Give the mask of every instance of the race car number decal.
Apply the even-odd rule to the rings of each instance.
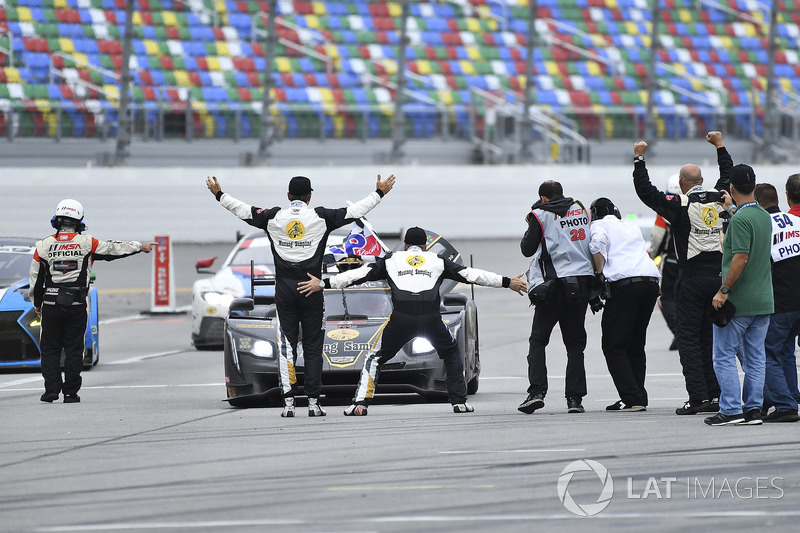
[[[407,258],[406,261],[408,265],[414,268],[421,266],[425,263],[425,258],[419,255],[412,255]]]
[[[359,331],[354,329],[338,329],[327,332],[327,336],[332,339],[339,341],[344,341],[353,339],[359,336]]]
[[[287,225],[285,229],[287,235],[291,240],[295,241],[301,239],[305,234],[305,229],[303,224],[299,220],[290,221]]]

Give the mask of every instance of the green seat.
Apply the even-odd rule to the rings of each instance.
[[[177,82],[174,72],[172,71],[165,70],[163,73],[165,85],[171,86],[175,86],[178,85]]]
[[[185,62],[183,57],[181,56],[172,56],[173,66],[174,70],[186,70]]]
[[[117,25],[106,25],[108,33],[110,39],[115,40],[120,40],[122,36],[120,31]]]
[[[106,54],[100,54],[99,59],[101,67],[112,71],[115,67],[110,55]]]
[[[143,92],[141,88],[137,86],[133,86],[132,91],[132,99],[137,102],[143,102],[144,100],[144,96]]]
[[[154,29],[156,37],[159,41],[165,41],[169,39],[166,29],[164,26],[156,26]]]
[[[156,56],[148,56],[147,59],[149,65],[149,69],[152,70],[161,70],[162,68],[161,64],[158,57]]]

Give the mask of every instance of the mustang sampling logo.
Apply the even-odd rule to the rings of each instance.
[[[559,477],[557,487],[558,496],[565,508],[574,514],[580,516],[593,516],[598,514],[608,506],[613,495],[613,480],[607,469],[601,463],[588,459],[582,459],[571,463],[566,466]],[[575,473],[584,471],[594,472],[602,483],[602,490],[595,503],[583,504],[577,504],[568,491],[568,487]]]
[[[419,255],[412,255],[407,258],[406,261],[408,265],[414,268],[420,267],[420,266],[424,265],[425,261],[424,257]]]
[[[285,230],[287,235],[290,239],[295,241],[301,239],[305,234],[305,229],[303,224],[299,221],[295,220],[296,221],[292,221],[287,225]]]
[[[715,208],[710,206],[704,208],[701,213],[701,217],[704,224],[709,227],[714,227],[717,223],[719,218],[717,212]]]

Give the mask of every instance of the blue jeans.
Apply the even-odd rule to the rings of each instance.
[[[781,313],[772,314],[765,342],[766,360],[764,396],[764,406],[774,406],[779,411],[798,411],[798,385],[796,359],[795,354],[796,338],[800,332],[800,310]]]
[[[713,367],[721,389],[719,403],[721,414],[732,415],[756,409],[760,410],[762,406],[765,375],[765,339],[770,320],[770,315],[757,315],[753,316],[736,316],[724,327],[713,326],[714,340]],[[744,372],[744,380],[741,390],[736,361],[738,357]]]

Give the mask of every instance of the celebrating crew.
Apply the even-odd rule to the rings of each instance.
[[[295,417],[295,395],[297,391],[295,368],[298,341],[302,324],[304,368],[304,391],[308,399],[308,414],[313,417],[326,415],[319,402],[322,386],[321,374],[323,365],[322,352],[324,337],[323,326],[324,302],[321,293],[305,299],[297,293],[298,283],[307,279],[308,275],[320,276],[328,235],[334,230],[370,212],[392,188],[396,178],[391,174],[384,182],[378,174],[375,190],[361,200],[347,207],[332,209],[322,207],[310,208],[309,204],[313,190],[309,178],[299,175],[290,179],[288,190],[289,206],[263,209],[245,203],[223,192],[216,177],[207,178],[206,185],[223,207],[252,226],[265,230],[270,240],[276,268],[275,298],[278,324],[278,339],[279,379],[284,401],[283,417]]]
[[[444,279],[498,288],[503,287],[521,294],[525,287],[523,274],[510,278],[479,269],[466,267],[427,251],[428,235],[422,228],[414,227],[407,230],[404,238],[405,250],[389,254],[373,263],[354,270],[346,271],[321,281],[309,273],[309,280],[298,285],[298,291],[308,296],[325,288],[342,288],[368,281],[387,280],[391,290],[393,310],[380,338],[366,357],[352,405],[343,412],[347,416],[366,416],[369,403],[377,385],[381,366],[394,357],[400,348],[415,337],[427,338],[445,364],[448,397],[455,413],[474,412],[473,407],[466,402],[467,391],[464,376],[463,356],[456,341],[443,321],[440,310],[441,298],[439,289]]]

